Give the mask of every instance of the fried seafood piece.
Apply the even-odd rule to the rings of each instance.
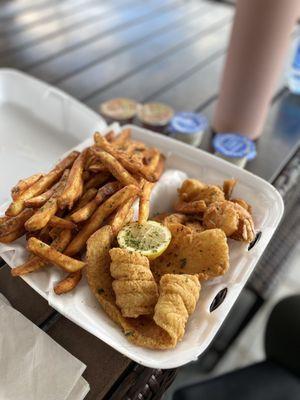
[[[250,213],[238,203],[227,201],[215,202],[209,206],[204,214],[203,221],[204,227],[209,229],[218,228],[223,230],[227,236],[240,241],[250,242],[254,240],[255,235],[253,219]]]
[[[159,281],[160,277],[165,274],[190,274],[195,275],[201,280],[206,280],[225,273],[229,266],[229,252],[226,235],[221,229],[210,229],[199,233],[187,226],[177,223],[173,223],[167,225],[172,234],[172,239],[166,251],[159,257],[151,261],[151,269],[156,280]]]
[[[214,202],[219,201],[224,201],[225,199],[224,193],[218,186],[205,184],[198,180],[194,179],[188,179],[183,182],[181,187],[178,189],[179,197],[179,202],[187,202],[204,201],[207,206]]]
[[[125,317],[136,318],[141,315],[153,314],[154,308],[158,298],[158,292],[157,285],[151,272],[148,258],[136,252],[130,252],[127,250],[119,248],[112,248],[109,253],[111,257],[110,271],[113,278],[112,286],[116,296],[116,303],[119,307],[123,316]]]
[[[160,279],[159,288],[159,298],[155,307],[154,320],[156,324],[166,331],[175,342],[181,340],[185,331],[185,326],[190,315],[194,312],[198,298],[199,300],[200,284],[198,278],[194,275],[184,274],[180,275],[174,274],[166,274]]]

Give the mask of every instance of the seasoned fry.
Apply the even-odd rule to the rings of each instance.
[[[38,196],[36,196],[30,199],[25,200],[24,203],[27,206],[25,207],[29,207],[38,208],[42,206],[51,198],[55,191],[58,187],[59,186],[59,182],[58,182],[54,185],[50,188],[50,189]]]
[[[6,236],[11,233],[18,230],[23,228],[26,221],[32,216],[34,212],[33,210],[29,208],[25,208],[21,213],[14,217],[8,218],[7,220],[0,224],[0,237]]]
[[[149,209],[150,197],[152,189],[153,189],[154,183],[147,181],[145,181],[143,185],[143,186],[139,202],[139,211],[138,220],[139,224],[141,224],[147,221],[149,217]]]
[[[69,220],[61,218],[57,216],[53,216],[49,221],[48,226],[53,227],[58,227],[64,229],[72,230],[77,228],[76,224]]]
[[[69,170],[65,170],[59,185],[55,191],[52,197],[39,209],[37,211],[30,219],[29,218],[25,224],[26,230],[31,231],[35,231],[41,229],[46,226],[52,217],[56,214],[58,207],[58,199],[61,195],[64,190],[69,174]]]
[[[94,163],[89,166],[89,170],[94,173],[103,172],[103,171],[107,171],[107,168],[100,162],[99,161],[95,161]]]
[[[78,157],[73,164],[69,174],[68,179],[63,192],[58,199],[58,204],[61,209],[67,208],[71,209],[76,201],[80,198],[83,192],[83,175],[84,167],[87,155],[87,150],[84,150]]]
[[[153,174],[153,179],[155,182],[159,180],[164,171],[165,163],[165,157],[162,155],[160,155],[160,158],[158,164],[154,173]]]
[[[76,254],[84,248],[88,239],[96,230],[100,228],[104,220],[118,208],[122,204],[128,200],[128,199],[137,195],[139,190],[138,186],[132,185],[128,185],[120,190],[109,198],[104,203],[100,205],[89,220],[85,222],[82,228],[70,243],[65,252],[66,254],[71,256]]]
[[[72,290],[77,286],[81,279],[82,275],[82,273],[80,269],[79,271],[68,274],[67,277],[58,282],[54,287],[54,292],[58,295],[60,295],[68,292]]]
[[[146,165],[142,163],[141,159],[133,155],[127,151],[126,152],[116,149],[113,142],[112,144],[107,142],[105,138],[96,132],[94,135],[94,140],[97,146],[115,158],[125,169],[134,174],[138,174],[144,177],[145,179],[153,181],[155,180],[154,173],[156,169],[159,162],[160,156],[160,152],[156,149],[152,149],[146,150],[147,154],[145,152]],[[101,163],[106,165],[104,162]]]
[[[49,263],[43,259],[37,256],[35,256],[23,264],[15,268],[11,269],[12,276],[18,276],[33,272],[38,270],[48,265]],[[56,239],[52,242],[51,247],[61,252],[63,252],[66,247],[69,243],[71,239],[71,234],[70,230],[63,230]]]
[[[115,135],[113,130],[109,131],[109,132],[105,134],[105,139],[109,142],[113,142],[115,138]]]
[[[72,209],[72,213],[76,211],[84,206],[91,200],[95,197],[97,193],[97,189],[95,188],[91,188],[87,190],[82,196],[75,207]]]
[[[231,198],[233,190],[237,182],[235,179],[228,179],[223,182],[223,190],[225,197],[226,200],[229,200]]]
[[[22,227],[4,236],[1,236],[0,239],[0,243],[10,243],[16,240],[22,236],[24,235],[25,231],[24,227]]]
[[[69,272],[75,272],[83,268],[85,264],[84,262],[77,260],[65,255],[43,242],[33,237],[28,240],[28,250],[34,254],[52,263]]]
[[[84,186],[84,192],[91,188],[97,188],[107,181],[111,176],[111,175],[108,171],[104,171],[97,174],[92,177],[91,178]]]
[[[143,172],[146,176],[150,176],[150,179],[147,180],[153,181],[154,178],[152,176],[157,168],[158,165],[160,160],[160,153],[158,149],[154,148],[151,148],[146,150],[144,154],[143,160],[144,168],[143,166],[144,171]]]
[[[50,227],[46,226],[44,228],[40,230],[38,235],[33,235],[29,237],[36,237],[40,240],[48,244],[51,243],[52,239],[49,233],[49,228]]]
[[[91,176],[90,172],[85,170],[84,172],[83,170],[82,177],[84,182],[88,181],[89,180]]]
[[[63,173],[65,169],[71,166],[78,155],[78,151],[73,151],[64,159],[57,164],[49,173],[45,175],[36,182],[21,194],[16,201],[12,202],[6,211],[6,215],[11,216],[15,216],[21,212],[25,207],[25,200],[29,199],[42,193],[50,187],[60,178]]]
[[[0,224],[1,224],[7,221],[10,217],[9,217],[5,215],[3,216],[1,216],[0,219]]]
[[[187,214],[194,214],[204,212],[207,208],[205,201],[201,200],[196,200],[194,201],[189,202],[179,201],[177,202],[174,207],[175,211],[180,213]]]
[[[70,216],[71,220],[77,223],[84,221],[91,217],[91,216],[96,209],[98,205],[102,203],[106,197],[110,196],[116,192],[121,189],[122,185],[118,182],[109,182],[98,190],[97,195],[89,202],[83,207],[82,208],[78,210]]]
[[[118,146],[122,145],[130,138],[131,134],[131,129],[129,128],[125,128],[127,129],[123,129],[119,135],[113,140],[114,145]]]
[[[131,198],[120,207],[114,216],[113,219],[110,224],[113,232],[116,235],[122,228],[125,225],[132,219],[132,212],[133,214],[132,206],[135,200],[136,200],[136,196],[135,196]]]
[[[132,184],[138,186],[138,182],[136,180],[123,166],[117,159],[110,154],[104,151],[99,150],[95,147],[93,150],[94,153],[106,167],[117,180],[121,182],[124,186]]]
[[[11,190],[11,194],[12,198],[14,201],[18,199],[21,194],[36,182],[44,175],[40,173],[36,174],[35,174],[25,179],[20,180]]]

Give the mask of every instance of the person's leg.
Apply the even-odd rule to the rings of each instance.
[[[294,296],[288,297],[282,300],[276,305],[272,311],[267,324],[265,336],[265,348],[267,359],[276,362],[285,367],[300,377],[300,294]]]

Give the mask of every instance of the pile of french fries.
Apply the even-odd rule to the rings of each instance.
[[[87,239],[104,225],[109,224],[115,234],[127,223],[131,221],[133,216],[132,205],[139,196],[139,224],[147,221],[149,214],[149,201],[152,188],[163,172],[164,166],[164,156],[155,148],[149,148],[142,142],[132,140],[130,129],[123,129],[118,136],[112,131],[104,136],[98,133],[94,133],[94,144],[81,152],[73,151],[46,174],[36,174],[17,183],[11,190],[12,202],[0,220],[0,243],[10,243],[26,234],[29,257],[25,263],[11,270],[12,276],[18,276],[42,269],[49,265],[54,265],[66,271],[66,277],[55,285],[54,290],[57,295],[68,292],[79,284],[85,264],[83,260]]]

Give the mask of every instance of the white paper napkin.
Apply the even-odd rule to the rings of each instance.
[[[81,400],[85,397],[89,390],[89,385],[81,376],[86,367],[81,361],[77,359],[57,343],[50,337],[15,309],[11,307],[4,297],[0,295],[0,399],[11,400]]]

